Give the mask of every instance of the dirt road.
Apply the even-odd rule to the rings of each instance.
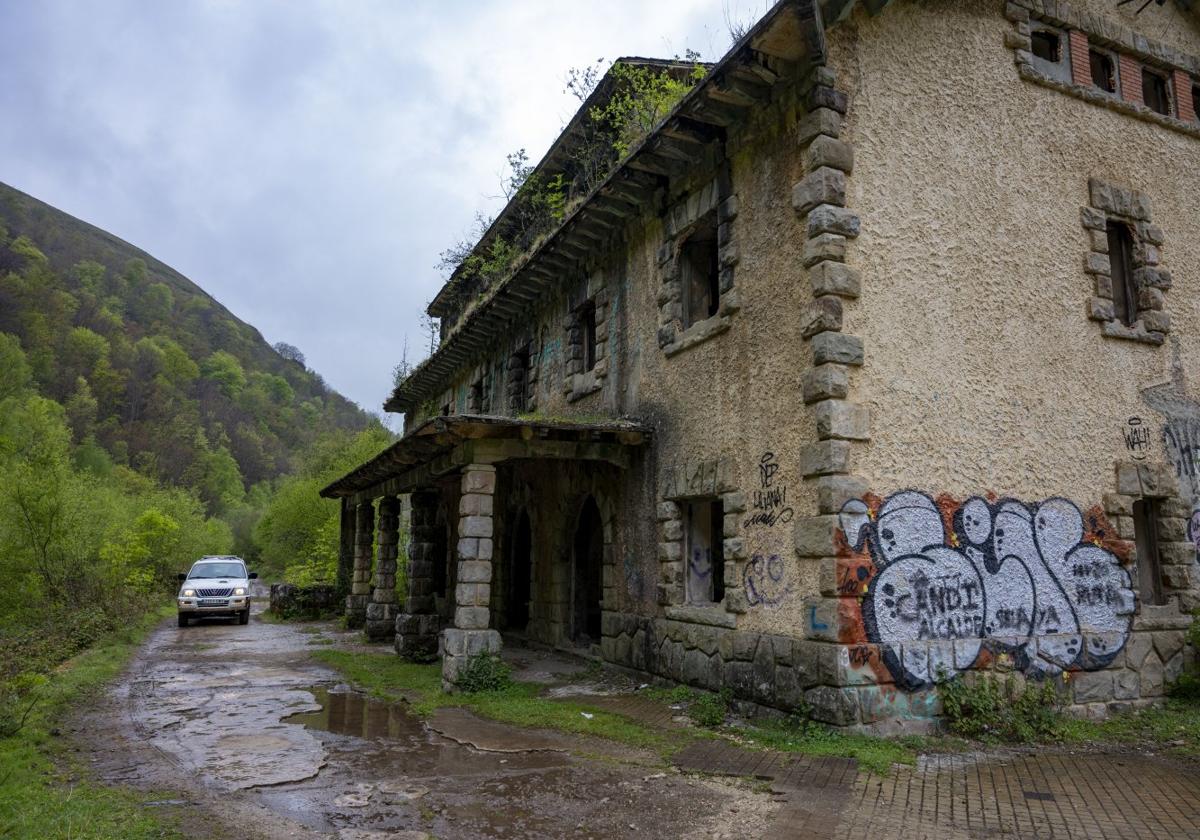
[[[314,662],[309,653],[319,645],[356,643],[357,637],[323,624],[323,629],[263,622],[258,611],[247,627],[215,619],[184,629],[164,625],[156,630],[119,683],[95,707],[80,714],[70,732],[103,780],[157,793],[154,806],[172,810],[190,836],[224,837],[453,838],[512,837],[759,837],[780,805],[778,798],[740,782],[691,777],[658,765],[657,757],[611,746],[581,745],[577,739],[482,722],[465,713],[440,716],[432,729],[398,705],[371,702],[340,683],[337,675]]]

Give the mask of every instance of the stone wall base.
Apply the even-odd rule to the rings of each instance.
[[[440,615],[432,614],[420,614],[400,613],[396,618],[394,627],[395,637],[395,647],[398,654],[409,661],[422,663],[435,661],[439,654]]]
[[[366,594],[352,594],[347,596],[345,616],[347,629],[358,629],[364,627],[367,618],[366,613],[370,596]]]
[[[443,690],[449,693],[456,691],[460,673],[472,657],[482,653],[498,654],[501,649],[501,638],[498,631],[487,629],[471,630],[455,628],[446,628],[440,636],[439,652],[442,657],[443,672]]]
[[[616,613],[604,613],[601,653],[605,660],[625,668],[712,691],[728,688],[738,700],[789,712],[805,709],[816,720],[835,725],[888,733],[926,731],[936,728],[944,709],[936,687],[908,690],[892,683],[877,644],[851,644],[757,633],[659,618]],[[1090,717],[1160,701],[1169,682],[1177,678],[1193,657],[1180,628],[1135,630],[1110,666],[1096,671],[1073,670],[1050,678],[1059,685],[1069,712]],[[962,672],[967,680],[992,675],[1005,680],[1011,675],[1019,688],[1034,679],[1013,670],[1011,657],[992,656],[986,668],[973,667]]]
[[[393,603],[377,603],[373,602],[367,604],[365,610],[365,633],[368,639],[373,642],[392,641],[395,635],[396,617],[398,613],[398,606]]]

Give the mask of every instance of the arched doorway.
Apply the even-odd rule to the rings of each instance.
[[[595,500],[589,496],[584,503],[578,522],[573,544],[572,604],[571,639],[580,644],[599,643],[601,636],[602,569],[604,540],[601,515]]]
[[[531,596],[532,556],[532,538],[530,518],[527,511],[522,509],[517,518],[511,545],[506,623],[509,630],[524,631],[530,619],[529,604]]]

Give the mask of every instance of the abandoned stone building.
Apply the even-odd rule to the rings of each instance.
[[[574,171],[594,105],[612,92],[610,73],[542,160],[534,175],[573,183],[563,214],[494,280],[456,271],[428,310],[441,321],[441,347],[394,390],[385,408],[406,415],[403,439],[322,491],[341,502],[350,619],[415,660],[441,656],[448,686],[472,653],[497,650],[508,634],[784,710],[808,705],[816,718],[842,725],[912,726],[939,715],[938,679],[979,669],[1057,681],[1077,713],[1153,702],[1185,664],[1188,612],[1200,603],[1200,405],[1193,376],[1200,358],[1200,9],[1187,0],[1123,3],[1116,0],[782,0],[594,183]],[[397,604],[394,586],[400,501],[411,504],[406,601]],[[478,254],[518,221],[510,203],[477,247]],[[639,66],[683,77],[680,63],[640,61]]]

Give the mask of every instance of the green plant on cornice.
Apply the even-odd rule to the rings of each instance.
[[[611,144],[618,160],[623,158],[654,129],[671,110],[705,75],[706,68],[697,61],[699,54],[689,50],[684,59],[695,62],[690,74],[681,80],[666,72],[645,66],[617,63],[608,71],[614,83],[614,90],[606,103],[592,108],[589,115],[595,124],[606,127],[611,135]]]
[[[706,74],[697,52],[688,51],[684,60],[695,63],[689,73],[681,79],[659,68],[617,62],[609,70],[614,89],[605,104],[592,107],[561,171],[551,175],[537,172],[523,147],[505,157],[509,172],[500,185],[509,204],[504,232],[496,234],[483,246],[483,238],[493,222],[477,213],[475,245],[464,239],[442,253],[437,268],[458,277],[460,309],[453,321],[487,299],[489,290],[507,277],[521,257],[531,252],[565,217],[574,197],[580,201],[609,175],[615,163],[626,156]],[[587,100],[600,77],[598,67],[571,71],[568,89],[582,100]]]

